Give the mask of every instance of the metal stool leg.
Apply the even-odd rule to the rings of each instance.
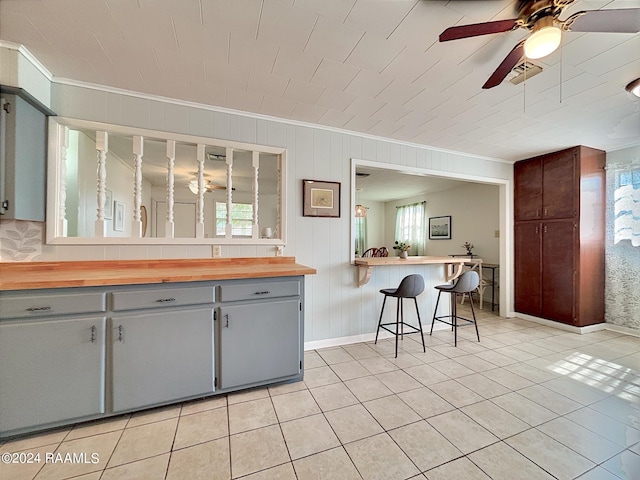
[[[399,325],[400,316],[401,302],[401,298],[398,297],[396,316],[396,325],[395,346],[395,358],[397,358],[398,346],[398,342],[400,323]]]
[[[423,332],[420,315],[416,297],[414,297],[414,301],[416,309],[417,317],[419,326],[420,334],[421,339],[423,347],[423,352],[427,353],[426,352],[426,349],[424,337]]]
[[[434,309],[434,313],[432,318],[432,322],[430,332],[430,337],[432,334],[434,325],[437,314],[437,310],[440,298],[441,291],[438,291],[438,294],[436,304]]]
[[[473,302],[471,295],[469,296],[473,319],[475,328],[478,341],[479,343],[480,341],[479,334],[475,312]]]
[[[381,310],[379,321],[378,325],[375,339],[374,344],[377,344],[377,341],[381,324],[383,316],[384,309],[387,297],[385,294],[384,298],[383,303]]]

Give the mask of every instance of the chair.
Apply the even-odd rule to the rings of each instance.
[[[363,252],[362,257],[376,257],[377,255],[378,249],[374,247],[368,249]]]
[[[457,336],[458,320],[462,320],[470,324],[474,324],[478,341],[480,341],[473,302],[471,293],[479,287],[479,277],[478,272],[471,270],[463,273],[457,280],[455,284],[439,285],[435,287],[438,291],[438,295],[431,326],[430,335],[432,334],[435,321],[439,321],[446,324],[451,325],[454,332],[454,346],[457,346]],[[472,312],[473,320],[458,316],[456,297],[460,294],[468,294]],[[441,293],[451,293],[451,315],[436,316]],[[449,318],[451,321],[444,320]]]
[[[384,298],[374,344],[377,343],[379,332],[381,328],[395,335],[395,356],[397,359],[398,347],[398,337],[404,336],[404,326],[412,329],[406,334],[415,333],[420,333],[424,352],[426,350],[419,311],[416,297],[424,291],[424,280],[422,276],[418,274],[413,274],[405,277],[397,288],[383,289],[379,291],[384,294]],[[415,304],[418,322],[418,328],[405,322],[404,323],[403,306],[403,298],[413,298]],[[382,324],[383,314],[386,302],[388,297],[397,297],[396,322]],[[390,325],[395,325],[395,331],[389,328]]]
[[[389,253],[388,249],[387,248],[383,246],[378,249],[377,254],[376,256],[381,257],[388,257]]]

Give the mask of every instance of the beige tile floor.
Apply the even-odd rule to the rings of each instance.
[[[99,463],[0,465],[0,479],[168,480],[227,479],[362,479],[497,480],[572,479],[591,480],[640,479],[640,338],[603,331],[582,336],[516,319],[503,319],[483,310],[480,322],[481,344],[474,341],[473,329],[461,329],[458,347],[454,349],[450,330],[441,330],[426,338],[427,350],[424,354],[417,335],[406,336],[397,359],[393,355],[394,345],[391,339],[305,352],[305,381],[214,397],[79,425],[1,443],[0,452],[98,453]]]

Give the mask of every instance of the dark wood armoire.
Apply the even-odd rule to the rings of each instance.
[[[517,162],[514,166],[515,266],[515,311],[580,327],[604,322],[604,249],[605,227],[605,152],[587,147],[579,146]]]

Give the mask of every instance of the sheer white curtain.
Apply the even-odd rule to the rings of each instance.
[[[426,230],[425,209],[426,201],[413,204],[405,205],[397,207],[395,237],[396,241],[404,242],[412,246],[409,251],[409,255],[425,255],[425,249]]]
[[[620,169],[615,172],[614,211],[614,243],[618,243],[623,240],[629,240],[633,246],[640,246],[640,165],[626,169]]]

